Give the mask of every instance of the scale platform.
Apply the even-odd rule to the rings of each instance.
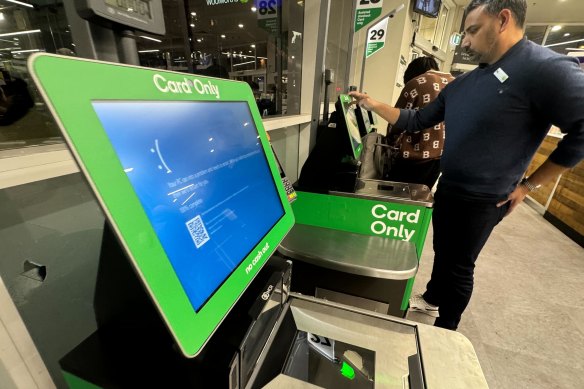
[[[292,294],[271,337],[268,341],[266,351],[258,362],[260,367],[253,378],[263,376],[263,372],[280,370],[279,374],[267,383],[262,382],[258,387],[274,388],[278,387],[311,388],[317,387],[332,388],[488,388],[473,347],[468,339],[456,332],[449,331],[311,297]],[[328,357],[316,344],[304,339],[315,334],[322,341],[326,339],[333,347],[327,348],[335,358]],[[347,375],[343,370],[348,365],[351,374]],[[281,356],[284,349],[288,350],[283,361]]]

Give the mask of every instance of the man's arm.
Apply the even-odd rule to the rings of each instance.
[[[395,144],[395,142],[400,136],[404,131],[404,130],[395,126],[389,123],[387,127],[386,135],[389,140],[389,144],[391,145]],[[411,97],[406,92],[405,86],[404,87],[395,105],[395,108],[402,109],[406,108],[411,101]]]
[[[368,110],[372,110],[392,125],[394,125],[409,132],[416,132],[433,126],[444,121],[445,103],[442,91],[437,98],[424,108],[418,111],[412,110],[395,108],[373,99],[366,94],[355,92],[350,92],[349,95],[356,99],[356,103],[360,106]]]
[[[399,118],[400,114],[400,109],[392,107],[389,105],[375,100],[368,95],[364,93],[354,92],[349,92],[350,96],[356,99],[356,103],[367,110],[373,111],[387,121],[389,124],[394,125]]]
[[[570,168],[555,163],[548,159],[533,173],[529,177],[529,183],[536,187],[542,186],[556,179],[561,174]],[[525,198],[531,189],[524,185],[519,184],[513,192],[509,195],[508,199],[497,204],[497,208],[511,201],[510,207],[506,215],[510,214]]]

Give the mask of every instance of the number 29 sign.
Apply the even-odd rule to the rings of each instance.
[[[387,29],[389,17],[386,17],[377,23],[368,30],[368,34],[366,44],[366,59],[372,55],[378,51],[382,49],[385,43]]]

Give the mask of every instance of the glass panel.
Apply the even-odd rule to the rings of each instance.
[[[434,38],[437,22],[437,18],[429,18],[424,16],[420,16],[420,20],[419,33],[422,37],[432,43],[434,42]]]
[[[214,0],[163,0],[166,34],[162,37],[137,31],[137,45],[141,66],[201,74],[247,81],[256,95],[260,111],[265,115],[299,114],[300,110],[300,97],[304,2],[293,0],[259,0],[255,2],[221,2]],[[76,52],[62,1],[31,0],[22,3],[0,2],[0,127],[0,150],[63,142],[60,132],[28,75],[26,64],[28,56],[35,52],[48,52],[75,56]]]
[[[437,18],[431,18],[421,15],[420,14],[419,34],[433,45],[442,48],[442,43],[448,18],[449,10],[443,3],[439,14]]]
[[[434,41],[434,45],[438,46],[438,47],[442,48],[442,42],[444,37],[446,26],[448,20],[449,10],[443,3],[439,15],[437,19],[437,26]]]
[[[149,67],[186,72],[192,72],[193,68],[189,55],[187,20],[185,12],[185,3],[181,0],[162,0],[163,10],[166,32],[164,36],[153,35],[141,32],[137,32],[137,46],[139,54],[140,65]]]
[[[235,79],[248,82],[254,92],[262,116],[300,113],[300,97],[304,1],[259,0],[254,2],[223,2],[212,0],[187,0],[184,5],[182,1],[165,0],[163,3],[168,34],[162,39],[150,36],[161,41],[159,42],[143,38],[139,41],[140,61],[145,66],[161,67],[216,77]]]
[[[49,5],[39,0],[20,4],[4,2],[0,5],[0,127],[0,151],[15,148],[47,144],[62,143],[60,133],[29,76],[26,65],[27,57],[36,52],[48,52],[66,55],[75,55],[69,27],[66,19],[62,1],[56,1]]]
[[[349,90],[346,82],[349,69],[348,52],[352,46],[349,41],[349,37],[353,26],[352,13],[355,2],[344,1],[342,2],[336,2],[330,8],[325,57],[325,68],[333,70],[335,75],[334,82],[329,87],[329,94],[331,103],[335,101],[340,93],[345,93]],[[369,26],[367,26],[354,35],[365,34]],[[324,102],[324,85],[321,91],[320,102]],[[360,57],[357,61],[361,61]]]
[[[525,36],[530,40],[536,43],[541,45],[545,36],[545,31],[546,33],[547,26],[526,26]]]

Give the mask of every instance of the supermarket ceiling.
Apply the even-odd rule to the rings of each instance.
[[[528,0],[528,4],[527,23],[545,23],[556,24],[561,23],[584,24],[584,1],[580,0]],[[471,1],[469,0],[454,0],[458,5],[465,6]]]

